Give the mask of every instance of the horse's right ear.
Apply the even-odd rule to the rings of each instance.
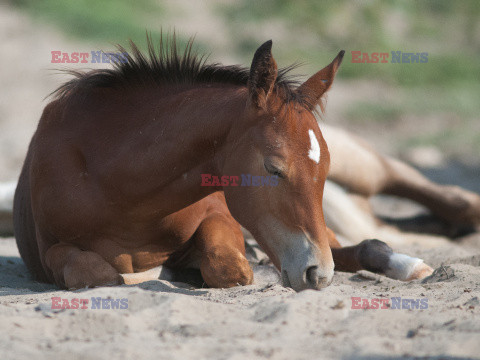
[[[309,102],[313,105],[319,105],[323,113],[324,107],[324,103],[321,101],[325,94],[330,88],[332,84],[337,71],[341,63],[345,53],[343,49],[330,64],[309,78],[308,80],[298,87],[297,92],[301,94],[308,99]]]
[[[277,76],[277,65],[271,53],[272,41],[270,40],[259,47],[255,53],[251,66],[248,82],[248,87],[250,103],[257,108],[265,108],[267,99],[273,89]]]

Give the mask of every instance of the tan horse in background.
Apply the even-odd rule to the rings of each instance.
[[[162,44],[158,54],[149,40],[149,54],[147,58],[133,45],[128,63],[116,65],[115,69],[80,74],[57,91],[57,98],[46,107],[31,143],[15,195],[14,209],[15,233],[21,255],[31,273],[38,279],[69,289],[140,282],[150,278],[143,272],[163,264],[172,268],[198,268],[208,286],[227,287],[253,283],[253,274],[247,260],[240,224],[250,231],[281,273],[283,284],[296,290],[324,288],[332,281],[333,269],[348,271],[366,269],[404,280],[426,277],[433,271],[422,260],[395,253],[382,241],[368,240],[354,246],[342,248],[326,225],[322,208],[324,186],[329,168],[334,181],[366,195],[385,192],[408,196],[413,189],[413,197],[429,205],[446,218],[469,222],[478,221],[478,199],[460,194],[454,198],[423,183],[406,168],[392,160],[387,161],[357,142],[345,143],[340,136],[333,136],[329,146],[336,160],[331,165],[330,152],[313,113],[332,84],[343,56],[343,51],[326,67],[296,88],[288,79],[285,70],[278,70],[271,52],[271,42],[266,42],[255,53],[250,70],[237,67],[204,64],[190,52],[191,44],[181,57],[173,44],[168,53]],[[243,174],[278,177],[278,186],[200,186],[202,174],[239,177]],[[461,207],[465,218],[454,219],[457,204]],[[364,152],[349,153],[358,144]]]

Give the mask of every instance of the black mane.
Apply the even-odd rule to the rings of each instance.
[[[111,87],[147,83],[165,84],[196,83],[223,83],[235,85],[247,85],[249,74],[249,69],[238,65],[226,66],[217,63],[211,64],[206,64],[206,58],[192,51],[193,39],[189,40],[182,55],[178,50],[175,35],[165,41],[160,37],[158,50],[156,49],[150,36],[147,35],[147,41],[148,55],[143,54],[134,42],[130,40],[130,53],[123,47],[117,44],[117,50],[125,55],[124,61],[112,62],[113,69],[98,69],[86,72],[74,70],[65,70],[75,78],[67,82],[51,93],[57,99],[66,97],[73,92],[80,89],[103,87]],[[282,94],[286,102],[295,101],[306,107],[313,109],[295,90],[299,84],[289,72],[298,66],[294,64],[285,68],[279,69],[275,85],[276,94]]]

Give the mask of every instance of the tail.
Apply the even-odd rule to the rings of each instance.
[[[52,282],[48,279],[41,262],[36,236],[36,232],[31,202],[30,176],[31,156],[31,144],[17,185],[14,197],[13,212],[14,230],[17,246],[21,256],[29,271],[35,280],[43,282]]]

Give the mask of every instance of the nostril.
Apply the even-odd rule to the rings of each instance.
[[[310,266],[306,271],[306,279],[308,284],[314,287],[317,287],[318,285],[319,278],[318,277],[318,266]]]

